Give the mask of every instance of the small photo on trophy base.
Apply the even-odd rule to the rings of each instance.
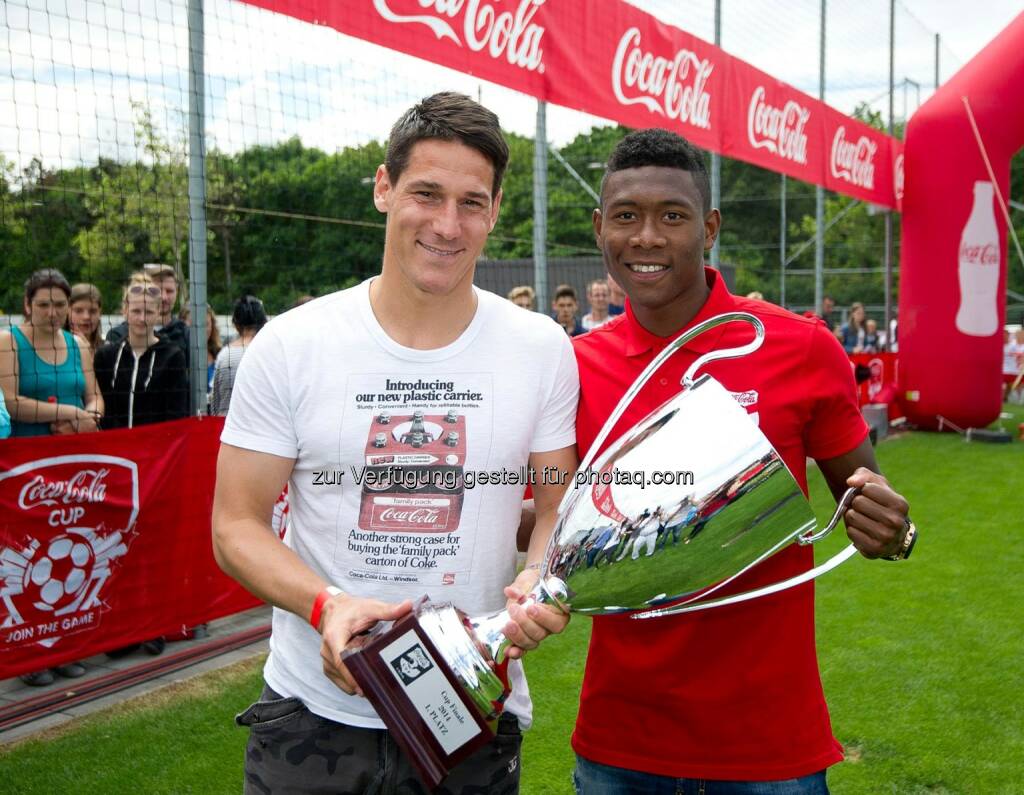
[[[449,666],[420,626],[415,614],[409,614],[382,631],[373,631],[354,640],[342,655],[343,660],[399,745],[412,762],[428,788],[435,789],[455,766],[493,739],[494,732],[459,685]]]

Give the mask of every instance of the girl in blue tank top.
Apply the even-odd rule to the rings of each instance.
[[[72,405],[80,409],[84,408],[85,381],[80,350],[72,334],[61,329],[67,350],[63,362],[59,364],[52,364],[43,360],[19,327],[12,327],[18,354],[18,394],[43,402]],[[15,420],[12,424],[12,437],[48,435],[50,431],[50,422],[27,422]]]
[[[92,370],[92,353],[82,349],[74,336],[62,328],[67,315],[70,287],[58,270],[44,269],[33,274],[26,284],[25,305],[26,322],[20,326],[12,326],[9,333],[0,333],[0,385],[11,420],[11,435],[15,437],[49,435],[54,429],[64,432],[96,430],[103,405]]]
[[[91,349],[63,329],[68,313],[71,288],[61,273],[54,269],[42,269],[32,274],[25,284],[25,322],[20,326],[12,326],[10,332],[0,332],[0,394],[11,416],[13,436],[39,436],[54,433],[71,433],[97,430],[103,407],[93,370]],[[28,685],[42,686],[54,683],[54,672],[69,679],[85,675],[85,668],[77,661],[52,668],[20,675],[21,680]]]

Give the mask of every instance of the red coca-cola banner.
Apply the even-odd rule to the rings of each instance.
[[[257,605],[258,601],[219,571],[212,554],[210,521],[221,418],[183,420],[124,431],[0,441],[0,679],[67,662],[164,635]]]
[[[868,367],[869,375],[867,379],[858,383],[858,397],[859,405],[894,402],[896,397],[896,383],[898,371],[898,361],[896,353],[881,352],[879,353],[867,353],[851,354],[850,359],[854,366]]]
[[[241,0],[254,5],[320,25],[461,71],[563,106],[591,113],[634,128],[661,127],[680,133],[698,146],[880,205],[896,207],[894,139],[773,78],[716,47],[619,0],[381,0]]]

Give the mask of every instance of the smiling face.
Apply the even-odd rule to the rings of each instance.
[[[497,219],[501,195],[491,196],[494,170],[489,160],[478,151],[460,143],[437,140],[423,140],[414,145],[407,166],[393,185],[384,166],[378,168],[374,192],[375,205],[387,218],[382,274],[387,283],[404,285],[419,294],[445,296],[461,290],[470,292],[475,264]]]
[[[602,251],[608,272],[629,297],[637,320],[652,333],[667,335],[683,327],[696,313],[706,300],[708,289],[703,270],[704,253],[713,247],[720,223],[718,210],[703,213],[701,195],[690,172],[671,167],[645,166],[612,172],[606,177],[602,194],[602,209],[595,211],[593,220],[597,244]]]

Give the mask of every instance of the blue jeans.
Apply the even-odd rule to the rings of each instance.
[[[577,755],[573,779],[577,795],[829,795],[825,771],[795,779],[759,782],[728,781],[670,777],[630,770],[596,763]]]

